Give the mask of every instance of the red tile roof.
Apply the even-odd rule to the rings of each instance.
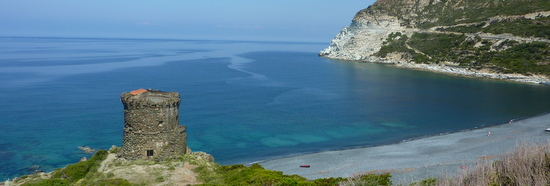
[[[147,90],[143,89],[136,89],[138,90],[134,90],[129,93],[133,95],[135,95],[133,96],[138,95],[144,92],[147,92]]]

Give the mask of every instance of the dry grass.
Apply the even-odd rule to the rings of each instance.
[[[446,177],[444,176],[437,181],[435,185],[442,186],[467,185],[517,185],[521,186],[526,185],[534,186],[543,185],[550,185],[550,143],[530,145],[524,142],[521,146],[520,144],[517,149],[510,153],[503,155],[499,160],[493,161],[486,161],[479,164],[476,168],[468,170],[453,177]]]
[[[128,161],[121,159],[116,159],[114,153],[109,154],[105,161],[102,162],[99,171],[107,175],[111,174],[115,178],[121,178],[127,180],[132,183],[138,185],[165,186],[163,185],[176,186],[181,186],[201,184],[203,182],[197,178],[200,176],[196,172],[192,171],[201,164],[206,164],[210,165],[214,164],[212,157],[204,152],[190,152],[189,154],[183,155],[180,158],[169,161],[162,162],[146,161],[144,160]]]

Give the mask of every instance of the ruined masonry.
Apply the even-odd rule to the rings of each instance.
[[[137,89],[128,93],[122,93],[121,100],[124,106],[124,133],[122,146],[120,151],[117,155],[118,158],[124,158],[128,160],[146,159],[163,160],[172,159],[186,153],[187,149],[186,144],[186,130],[185,126],[179,125],[178,119],[179,115],[180,95],[176,92],[164,92],[156,90]]]

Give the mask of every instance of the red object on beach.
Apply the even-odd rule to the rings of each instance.
[[[300,167],[305,168],[310,168],[310,165],[300,165]]]
[[[464,166],[459,167],[462,169],[466,169],[468,167]]]

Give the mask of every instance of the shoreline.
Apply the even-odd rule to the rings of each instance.
[[[406,68],[408,69],[425,71],[437,73],[441,73],[450,75],[467,77],[500,80],[519,83],[523,83],[543,85],[550,86],[550,77],[539,75],[530,75],[530,76],[519,74],[512,74],[494,73],[487,70],[473,70],[469,68],[457,66],[441,64],[429,64],[400,61],[390,60],[386,60],[382,58],[377,58],[372,61],[368,60],[364,61],[351,60],[360,63],[376,63],[389,65],[400,68]],[[338,59],[341,60],[346,60],[344,59]]]
[[[442,73],[451,75],[467,77],[480,78],[509,81],[513,82],[534,84],[545,85],[550,86],[550,78],[545,76],[537,75],[532,75],[528,76],[520,74],[507,74],[487,72],[483,72],[483,70],[472,70],[468,68],[451,66],[443,64],[419,64],[407,62],[408,63],[403,63],[399,62],[395,63],[391,63],[379,62],[383,64],[389,64],[401,68],[406,68],[427,71],[438,73]]]
[[[472,128],[463,129],[456,131],[438,133],[436,134],[424,135],[387,143],[383,144],[371,145],[367,145],[361,146],[361,145],[344,148],[328,150],[322,150],[310,152],[300,153],[296,153],[288,155],[275,156],[275,157],[258,160],[250,162],[242,162],[241,164],[248,166],[256,163],[261,164],[265,162],[286,158],[288,158],[307,155],[335,151],[339,151],[352,150],[357,149],[372,148],[403,143],[416,140],[438,136],[442,136],[456,133],[472,131],[473,130],[478,130],[497,126],[502,125],[511,124],[509,123],[497,123],[495,124],[484,125]],[[523,120],[540,116],[546,115],[550,115],[550,111],[531,116],[516,118],[510,120],[516,122],[520,122]],[[550,128],[550,120],[548,126]],[[550,132],[548,136],[550,137]],[[550,143],[550,138],[549,140]]]
[[[311,179],[331,177],[351,177],[356,175],[373,173],[377,174],[386,173],[391,173],[394,184],[406,184],[432,177],[437,178],[446,175],[452,175],[473,167],[479,162],[494,161],[501,155],[511,151],[521,144],[542,143],[549,143],[550,134],[544,131],[545,127],[550,127],[550,113],[546,112],[535,116],[515,120],[511,123],[504,123],[483,127],[417,138],[396,143],[378,146],[313,153],[263,161],[259,162],[264,168],[279,171],[289,175],[296,174]],[[300,168],[304,164],[310,165],[310,168]]]

